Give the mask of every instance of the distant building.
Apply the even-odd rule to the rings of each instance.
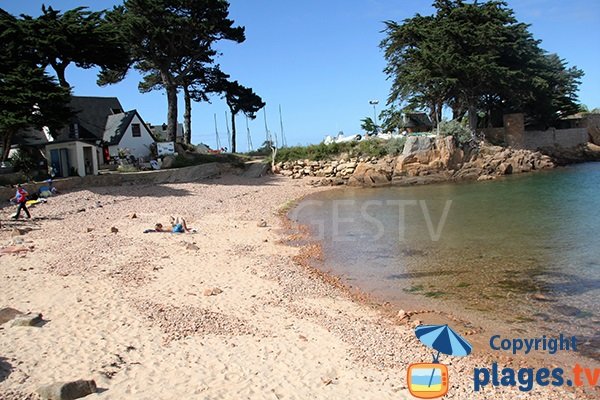
[[[96,97],[72,96],[70,106],[75,114],[66,126],[55,135],[55,140],[46,145],[46,151],[50,165],[58,176],[70,176],[74,171],[80,176],[97,173],[98,165],[119,154],[119,149],[127,149],[127,153],[137,158],[144,158],[150,156],[150,148],[155,139],[138,112],[134,110],[125,112],[117,97]]]
[[[402,130],[404,130],[409,133],[424,132],[430,131],[433,127],[433,124],[429,117],[426,113],[404,113],[402,116],[402,121],[399,127]]]
[[[575,128],[584,128],[588,131],[589,141],[596,145],[600,145],[600,113],[592,112],[579,113],[566,117],[559,121],[558,128],[564,129]]]
[[[164,141],[168,140],[167,129],[167,124],[163,123],[164,124],[156,125],[148,124],[148,127],[152,132],[155,137],[159,138]],[[182,123],[178,123],[176,130],[176,141],[181,143],[184,139],[184,128]]]

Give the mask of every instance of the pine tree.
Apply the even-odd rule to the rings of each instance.
[[[7,159],[13,137],[28,128],[41,128],[46,125],[53,132],[65,125],[71,115],[71,111],[68,105],[70,98],[70,90],[59,86],[54,79],[45,73],[38,55],[37,49],[25,34],[25,27],[22,20],[18,20],[0,8],[0,48],[2,52],[1,56],[3,61],[0,65],[0,133],[3,151],[1,157],[2,162]]]
[[[440,117],[443,105],[450,106],[456,119],[468,114],[470,127],[473,131],[477,126],[479,113],[527,112],[529,123],[550,124],[560,116],[570,115],[576,109],[577,101],[576,90],[583,72],[575,68],[567,68],[565,62],[546,53],[528,30],[528,25],[518,22],[512,10],[502,1],[494,1],[467,3],[461,0],[435,0],[436,13],[431,16],[417,15],[400,23],[389,21],[385,23],[387,36],[381,43],[388,64],[385,71],[393,82],[388,102],[406,102],[413,106],[429,109],[432,116]]]
[[[142,82],[140,86],[142,90],[159,87],[163,87],[167,94],[168,114],[167,134],[169,140],[175,140],[177,123],[177,91],[186,84],[193,85],[196,79],[213,61],[213,57],[216,53],[212,47],[218,40],[230,40],[240,43],[245,40],[244,28],[234,26],[234,21],[228,18],[229,2],[222,0],[126,0],[123,5],[112,10],[109,17],[119,28],[126,38],[130,48],[131,64],[142,73],[152,77]],[[102,77],[102,83],[111,83],[125,76],[125,70],[105,71]]]

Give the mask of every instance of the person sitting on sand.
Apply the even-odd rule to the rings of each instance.
[[[171,232],[163,229],[163,225],[160,223],[156,223],[154,227],[154,229],[147,229],[142,233],[146,233],[163,232]]]
[[[165,229],[161,223],[156,223],[153,229],[148,229],[143,232],[144,233],[162,232],[163,233],[187,233],[185,232],[196,233],[198,230],[188,228],[185,220],[181,217],[174,218],[176,217],[171,216],[171,224],[172,228],[171,230]]]
[[[11,218],[18,220],[20,216],[21,210],[24,210],[28,219],[32,218],[26,205],[28,192],[18,183],[15,197],[12,198],[10,202],[15,201],[18,205],[16,214]]]
[[[182,217],[178,216],[176,217],[172,216],[170,217],[171,221],[171,225],[173,229],[173,232],[181,233],[182,232],[189,232],[190,230],[187,226],[185,219]]]

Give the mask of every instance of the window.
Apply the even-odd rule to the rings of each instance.
[[[132,131],[133,137],[141,137],[141,129],[140,124],[132,124],[131,127],[132,127]]]

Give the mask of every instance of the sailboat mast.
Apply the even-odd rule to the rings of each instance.
[[[217,116],[215,112],[214,114],[214,120],[215,128],[216,142],[217,150],[220,150],[221,148],[220,138],[219,137],[217,125]]]
[[[249,151],[253,151],[253,147],[250,130],[249,127],[248,117],[246,114],[245,119],[246,119],[247,137],[248,149]]]
[[[230,152],[232,148],[231,139],[231,132],[229,127],[228,114],[226,110],[225,113],[225,119],[227,132],[228,144],[229,145],[228,149]]]
[[[270,132],[269,132],[267,124],[266,109],[266,105],[263,109],[264,122],[265,128],[266,138],[266,142],[270,143],[272,141],[271,138]]]
[[[282,116],[281,105],[279,105],[279,111],[280,123],[281,135],[282,143],[282,147],[286,147],[287,145],[287,141],[285,137],[283,123]]]

